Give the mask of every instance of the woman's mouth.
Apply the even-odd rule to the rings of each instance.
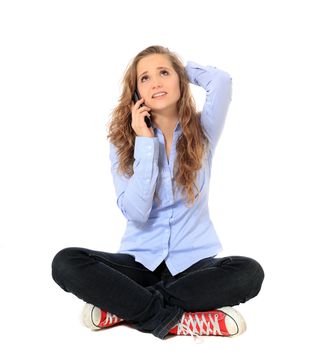
[[[152,98],[159,98],[165,96],[167,93],[163,91],[156,93],[152,95]]]

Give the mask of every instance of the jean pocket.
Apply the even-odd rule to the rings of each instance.
[[[184,276],[188,274],[196,271],[201,270],[208,267],[213,265],[214,263],[214,257],[206,257],[208,258],[204,258],[195,263],[187,269],[182,272],[177,276],[179,277]]]

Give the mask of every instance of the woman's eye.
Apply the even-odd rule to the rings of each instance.
[[[148,78],[146,75],[144,76],[140,79],[141,82],[145,82],[143,81]]]
[[[148,75],[145,75],[140,78],[140,82],[144,82],[149,79]],[[166,70],[161,70],[160,73],[162,75],[167,75],[165,76],[169,75],[169,72]]]

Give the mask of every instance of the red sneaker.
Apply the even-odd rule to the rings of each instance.
[[[93,330],[96,330],[110,327],[116,324],[125,321],[121,318],[117,317],[117,316],[106,311],[104,311],[97,307],[91,304],[87,303],[84,306],[82,313],[82,321],[85,326]]]
[[[199,338],[199,335],[206,335],[227,336],[232,337],[243,333],[246,329],[246,323],[241,314],[236,310],[231,307],[224,307],[210,311],[194,312],[185,312],[178,324],[169,331],[169,334],[184,335],[191,335]]]

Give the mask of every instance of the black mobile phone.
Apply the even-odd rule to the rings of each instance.
[[[141,99],[139,92],[136,89],[133,95],[133,100],[135,103],[140,99]],[[149,117],[147,116],[145,116],[145,121],[148,128],[150,128],[152,124],[151,125],[151,121]],[[141,104],[140,107],[141,107],[145,104]]]

